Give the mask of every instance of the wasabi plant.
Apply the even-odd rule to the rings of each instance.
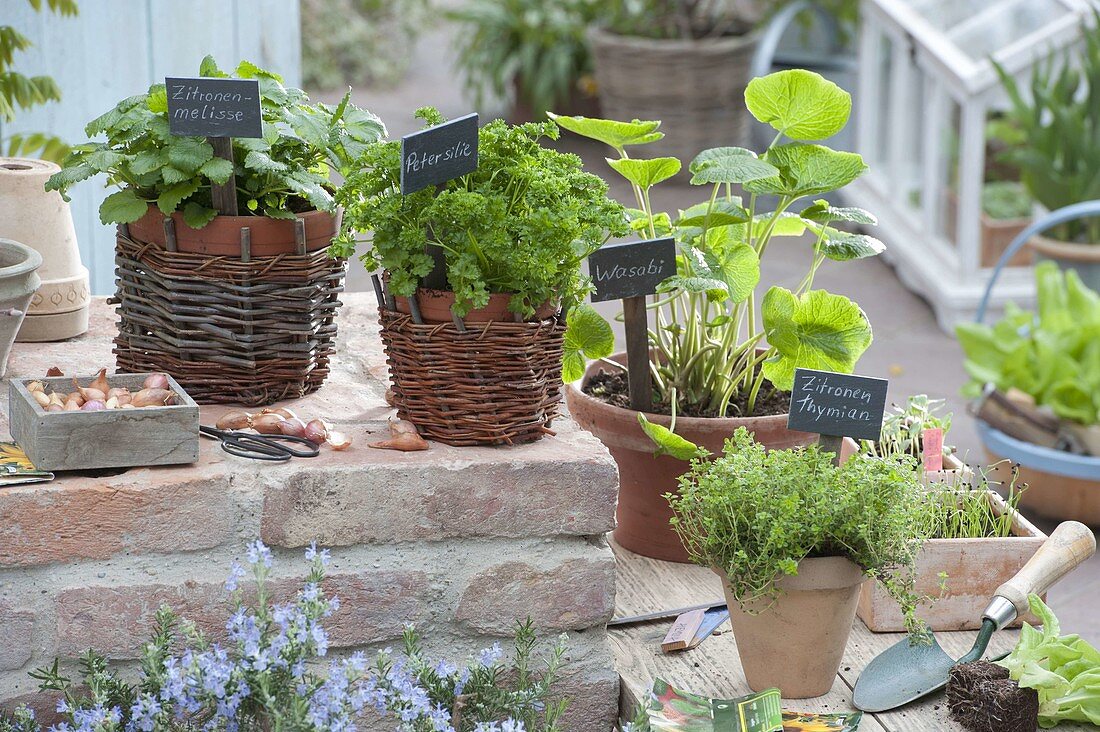
[[[623,122],[551,115],[560,127],[607,144],[617,155],[607,163],[631,185],[635,207],[628,210],[634,232],[644,238],[674,237],[678,245],[677,273],[660,285],[658,297],[649,304],[652,327],[649,334],[656,410],[675,416],[748,416],[786,411],[783,393],[792,387],[795,368],[803,367],[850,373],[872,339],[871,326],[860,307],[846,297],[813,288],[816,273],[826,260],[842,262],[877,255],[885,248],[876,238],[839,229],[837,224],[873,225],[877,219],[862,209],[836,207],[817,197],[845,186],[867,170],[860,154],[836,151],[815,142],[837,134],[846,124],[851,110],[851,96],[831,82],[806,70],[789,70],[751,80],[744,94],[747,107],[756,119],[776,129],[775,139],[761,155],[740,147],[720,147],[701,152],[689,166],[692,184],[706,187],[707,199],[674,215],[653,209],[652,187],[680,172],[682,162],[674,157],[632,158],[627,149],[661,140],[660,121]],[[778,247],[810,247],[810,266],[794,290],[773,285],[759,299],[756,290],[761,280],[760,263],[768,250]],[[675,448],[665,428],[648,424],[647,429],[665,452]],[[581,378],[584,363],[567,365],[565,380]],[[580,340],[593,328],[588,322],[570,324]],[[804,240],[778,245],[779,238],[805,236]]]

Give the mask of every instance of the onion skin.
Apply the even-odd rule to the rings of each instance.
[[[165,406],[173,404],[175,400],[175,394],[169,390],[157,388],[145,388],[132,395],[131,403],[136,408],[151,406]]]
[[[106,405],[103,401],[94,399],[86,401],[80,409],[83,411],[100,411],[106,409]]]
[[[339,432],[329,431],[327,441],[330,446],[333,450],[340,451],[348,449],[351,444],[351,438]]]
[[[277,414],[286,419],[298,419],[297,415],[292,410],[285,408],[263,408],[260,414]]]
[[[58,367],[54,366],[48,369],[45,376],[52,377],[59,377],[65,375]]]
[[[167,390],[169,386],[168,380],[166,375],[162,373],[153,373],[146,377],[143,383],[143,389],[163,389]]]
[[[216,424],[216,428],[222,430],[238,430],[250,428],[252,425],[252,416],[245,412],[239,411],[227,413],[217,420]]]
[[[275,414],[261,414],[252,418],[252,428],[258,432],[264,434],[283,434],[279,424],[285,420],[281,415]]]

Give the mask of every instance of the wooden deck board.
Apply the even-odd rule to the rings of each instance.
[[[718,698],[733,698],[751,693],[743,676],[734,638],[727,622],[717,633],[693,650],[665,655],[659,645],[671,621],[661,620],[609,629],[611,645],[621,680],[621,716],[631,720],[638,703],[658,676],[686,691]],[[697,566],[664,562],[642,557],[611,543],[617,559],[616,618],[722,600],[720,583],[710,570]],[[829,694],[813,699],[784,700],[784,709],[812,712],[852,712],[851,691],[860,672],[870,660],[905,635],[871,633],[858,619],[853,627],[841,668]],[[859,732],[964,732],[963,728],[948,717],[942,692],[892,712],[864,715]],[[947,653],[957,658],[971,648],[976,632],[936,633],[938,641]],[[1019,631],[1000,631],[992,638],[989,654],[1008,651],[1018,639]],[[1072,732],[1096,729],[1085,725],[1061,724],[1057,729]]]

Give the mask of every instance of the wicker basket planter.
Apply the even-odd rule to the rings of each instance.
[[[335,318],[345,274],[345,260],[332,258],[325,249],[306,251],[304,226],[290,224],[291,237],[296,231],[300,241],[296,253],[252,257],[249,227],[240,228],[241,245],[234,257],[174,251],[174,235],[167,236],[167,244],[139,240],[128,227],[120,227],[116,247],[116,299],[120,321],[114,350],[119,372],[166,372],[175,378],[198,403],[235,403],[255,407],[315,392],[325,380],[337,332]]]
[[[589,33],[602,116],[618,120],[660,120],[668,135],[662,140],[647,146],[653,154],[675,156],[686,165],[702,150],[722,145],[743,144],[748,141],[750,126],[743,99],[744,90],[748,82],[751,60],[757,44],[757,34],[700,40],[664,40],[620,35],[596,28]]]
[[[531,442],[549,434],[561,401],[564,324],[555,318],[532,322],[495,321],[462,325],[463,331],[453,322],[416,324],[410,315],[383,308],[380,312],[381,334],[391,375],[393,402],[400,418],[413,422],[425,437],[455,446],[510,445]]]

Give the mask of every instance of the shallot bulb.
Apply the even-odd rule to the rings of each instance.
[[[85,402],[81,408],[80,406],[81,411],[97,411],[104,410],[106,407],[105,403],[101,400],[92,399]]]
[[[90,385],[90,388],[95,389],[106,396],[110,389],[109,383],[106,377],[106,368],[102,368]]]
[[[407,420],[391,420],[389,424],[392,437],[388,440],[370,443],[370,447],[381,449],[389,449],[401,451],[417,451],[429,449],[429,443],[421,437],[415,425]],[[334,446],[334,449],[341,449]]]
[[[275,414],[261,414],[253,417],[252,422],[252,428],[263,434],[283,434],[282,430],[279,425],[285,420],[281,415]]]
[[[159,406],[166,406],[175,402],[175,394],[168,390],[160,388],[145,388],[132,395],[131,403],[136,407]]]
[[[45,387],[44,383],[36,380],[36,381],[27,382],[26,386],[27,390],[32,393],[36,393],[43,392]]]
[[[59,404],[51,403],[46,409],[47,412],[56,412],[65,411],[65,407]]]
[[[116,409],[120,407],[120,405],[117,397],[109,397],[105,403],[105,409]]]
[[[306,426],[299,418],[284,419],[277,423],[277,427],[283,435],[298,437],[304,437]]]
[[[163,389],[167,390],[169,387],[169,383],[166,375],[162,373],[153,373],[146,377],[143,383],[143,389]]]
[[[216,428],[222,430],[237,430],[246,429],[252,426],[252,417],[247,413],[239,411],[227,413],[217,420],[216,424]]]
[[[64,411],[78,411],[81,409],[82,403],[71,399],[69,399],[64,405]]]
[[[287,408],[263,408],[260,414],[277,414],[286,419],[298,419],[297,415],[291,410]]]
[[[40,407],[45,408],[49,406],[51,402],[49,396],[42,391],[36,391],[30,391],[32,397]]]
[[[317,445],[321,445],[326,441],[328,434],[328,428],[322,419],[313,419],[306,424],[303,436],[311,442]]]
[[[80,387],[75,377],[72,377],[72,381],[74,388],[78,391],[85,401],[89,401],[93,400],[103,402],[106,398],[106,393],[93,387],[84,388]]]

